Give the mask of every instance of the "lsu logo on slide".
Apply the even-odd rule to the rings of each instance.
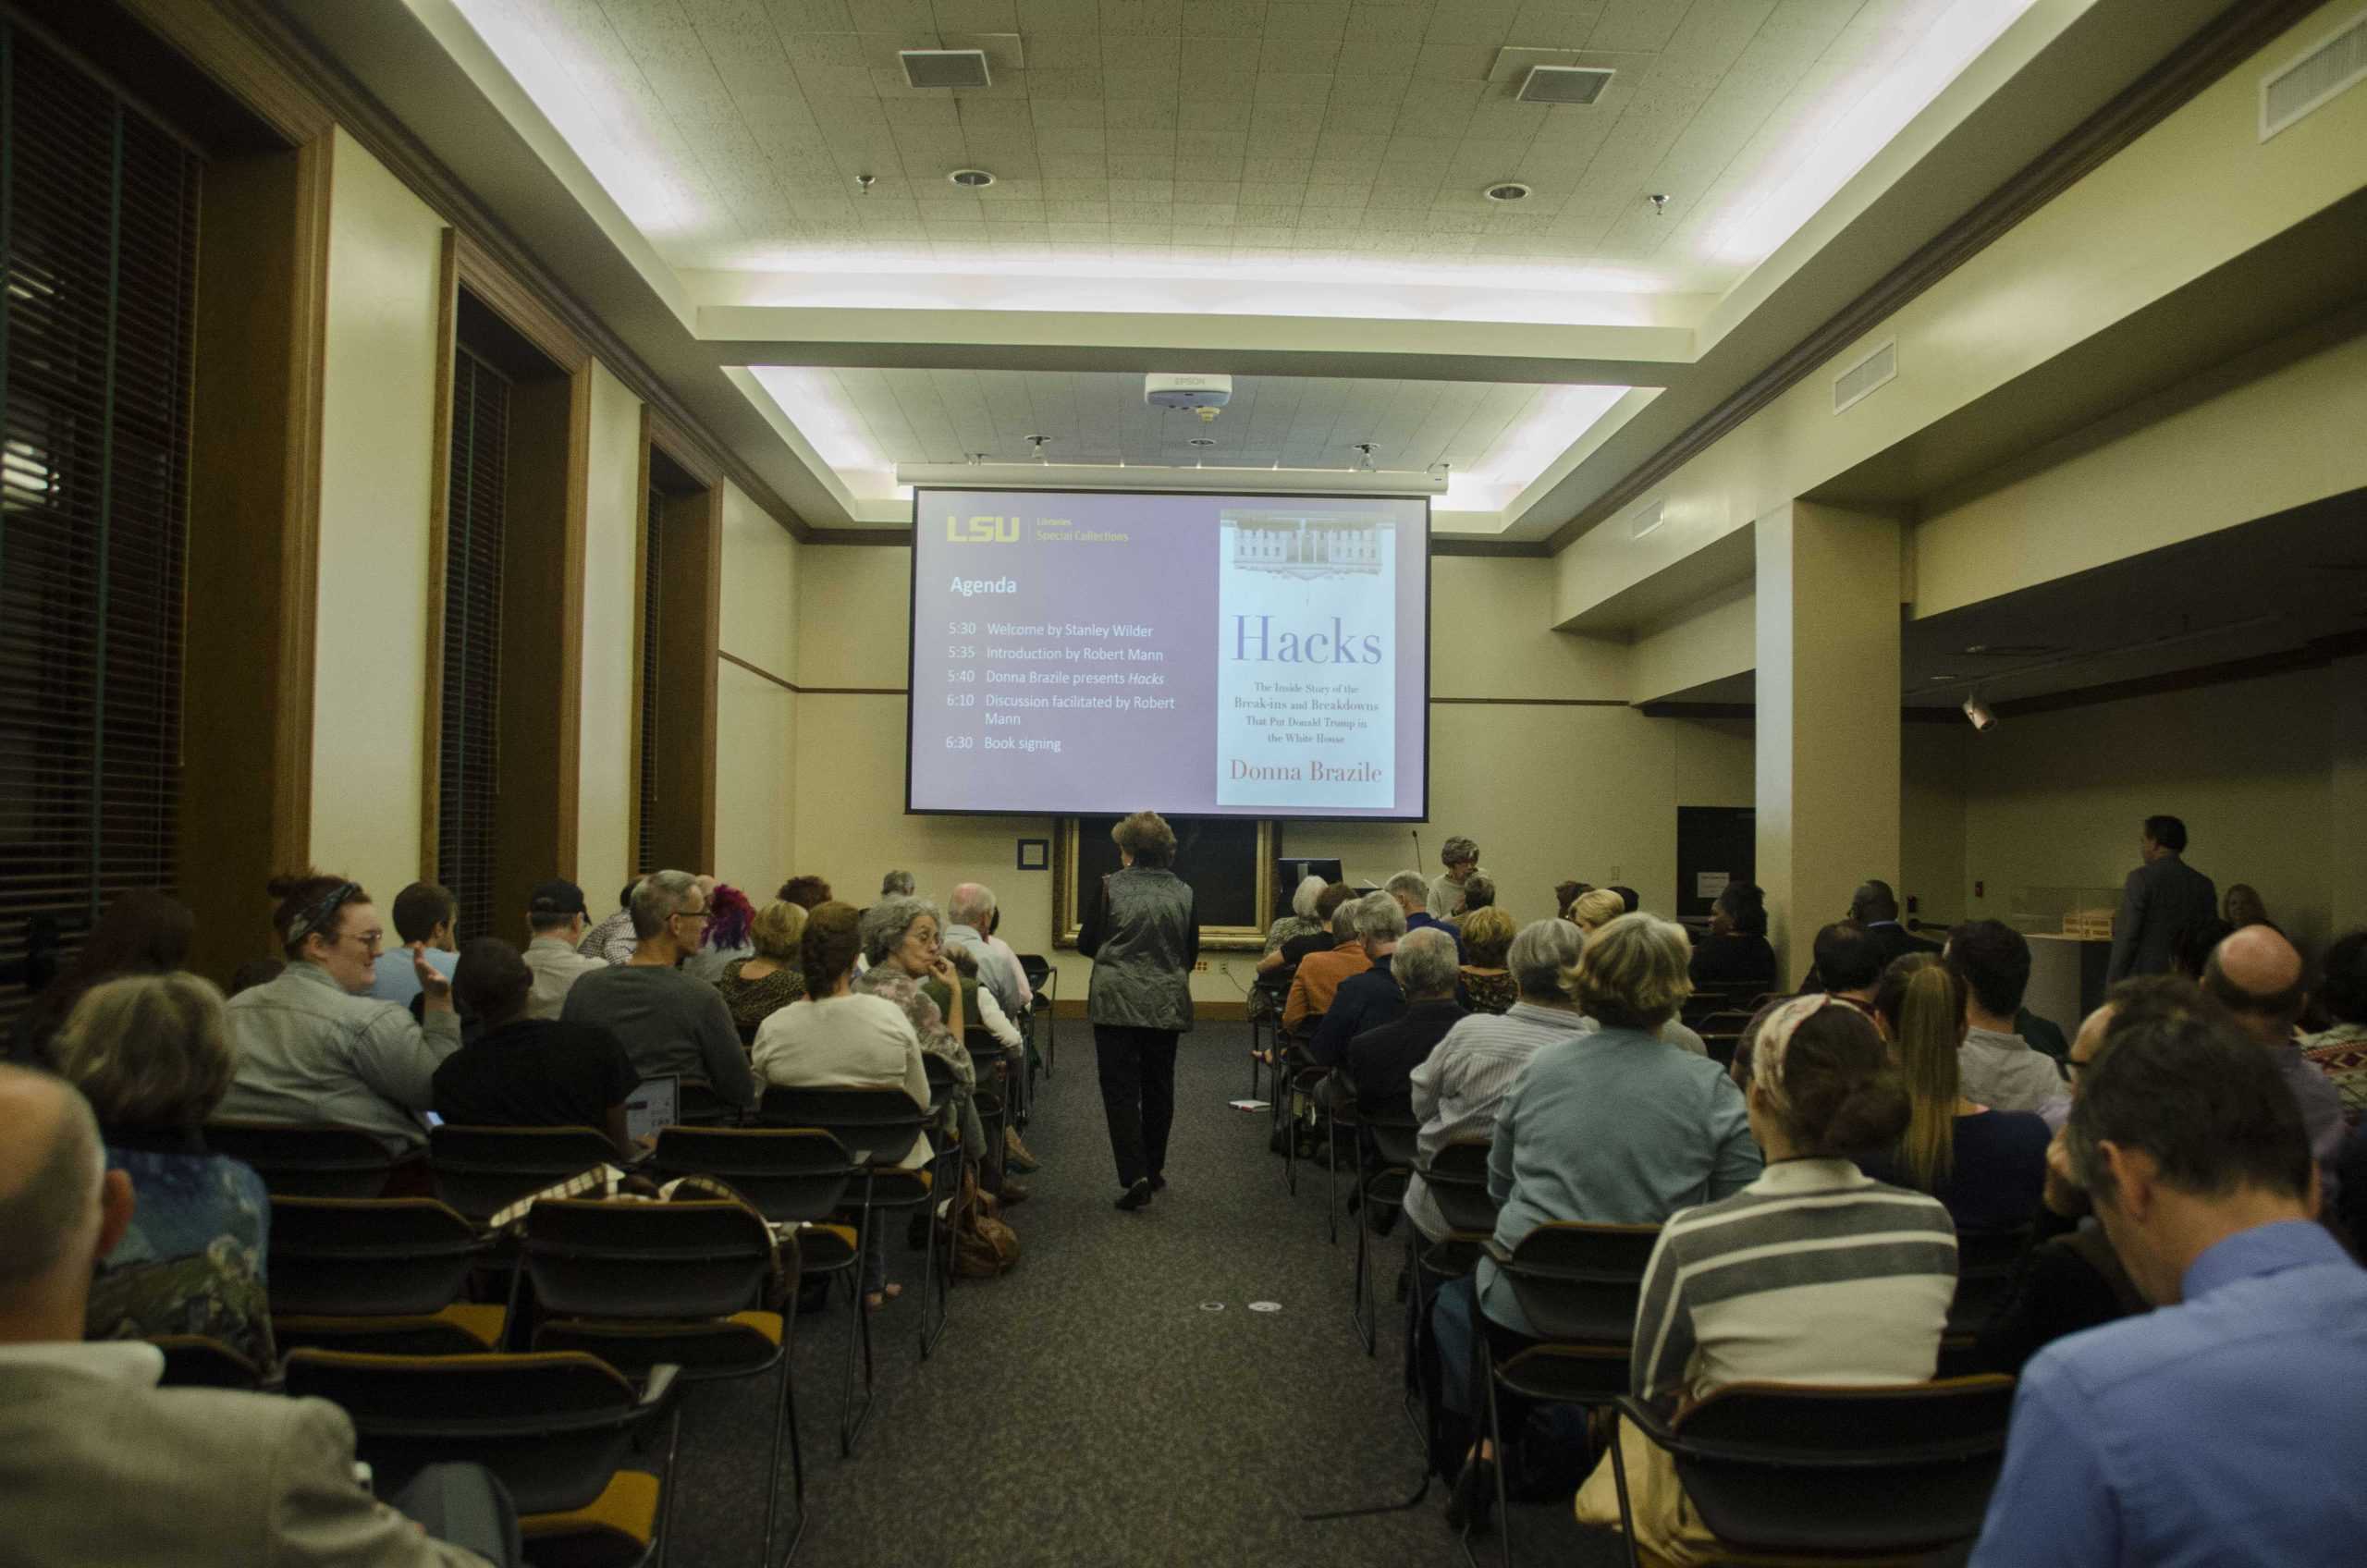
[[[1020,537],[1021,519],[1016,514],[1006,516],[986,515],[974,516],[964,520],[949,513],[946,518],[946,538],[949,543],[978,543],[983,544],[1017,542]]]

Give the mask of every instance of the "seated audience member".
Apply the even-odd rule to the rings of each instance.
[[[2033,1357],[2020,1377],[2004,1464],[1972,1560],[1977,1568],[2028,1568],[2033,1564],[2262,1562],[2309,1568],[2357,1562],[2367,1511],[2355,1474],[2367,1433],[2367,1276],[2316,1222],[2316,1173],[2296,1105],[2275,1060],[2239,1030],[2189,1015],[2117,1029],[2109,1052],[2087,1072],[2065,1133],[2069,1164],[2128,1270],[2155,1311],[2058,1341]]]
[[[2070,1169],[2065,1133],[2057,1129],[2048,1148],[2042,1202],[2008,1293],[1979,1331],[1976,1361],[1982,1369],[2017,1376],[2031,1356],[2053,1341],[2148,1309],[2146,1304],[2091,1214],[2090,1201]],[[2067,1053],[2070,1100],[2077,1101],[2082,1083],[2123,1030],[2195,1016],[2226,1023],[2226,1011],[2181,975],[2139,976],[2113,985],[2104,1002],[2084,1021]]]
[[[1942,945],[1914,937],[1902,923],[1895,895],[1886,881],[1870,877],[1854,891],[1846,921],[1860,928],[1877,949],[1882,968],[1910,952],[1940,953]],[[1826,982],[1814,966],[1801,985],[1801,992],[1841,990]]]
[[[1371,964],[1355,927],[1355,900],[1343,900],[1332,915],[1331,949],[1307,954],[1299,962],[1285,1001],[1282,1017],[1285,1028],[1295,1032],[1306,1020],[1326,1013],[1340,985],[1351,976],[1365,972]]]
[[[2051,1130],[2035,1112],[1993,1110],[1961,1094],[1959,1048],[1967,1029],[1967,997],[1962,982],[1937,955],[1915,952],[1895,961],[1884,970],[1874,998],[1872,1013],[1897,1063],[1912,1110],[1899,1142],[1858,1160],[1863,1170],[1875,1180],[1931,1194],[1945,1207],[1958,1233],[2013,1231],[2027,1224],[2040,1207]]]
[[[1668,1047],[1660,1035],[1689,993],[1689,944],[1683,926],[1639,913],[1613,921],[1586,942],[1562,984],[1598,1027],[1542,1044],[1498,1107],[1489,1163],[1489,1190],[1502,1206],[1493,1239],[1510,1252],[1538,1225],[1554,1221],[1660,1225],[1681,1207],[1730,1195],[1759,1177],[1762,1163],[1739,1090],[1715,1062]],[[1492,1261],[1482,1256],[1475,1278],[1442,1291],[1437,1321],[1442,1364],[1450,1368],[1469,1365],[1469,1352],[1456,1338],[1478,1328],[1501,1361],[1537,1341],[1515,1292]],[[1492,1452],[1483,1444],[1466,1465],[1450,1503],[1450,1523],[1482,1523],[1493,1500]],[[1503,1417],[1506,1430],[1518,1430],[1527,1412],[1519,1408]],[[1476,1289],[1477,1319],[1462,1316]]]
[[[2012,1028],[2030,974],[2031,954],[2023,934],[1993,919],[1961,924],[1951,930],[1944,958],[1966,986],[1969,1027],[1959,1053],[1961,1091],[1968,1098],[2002,1110],[2040,1110],[2064,1095],[2063,1078],[2053,1059],[2033,1050]]]
[[[1295,938],[1321,936],[1329,946],[1328,917],[1318,917],[1317,906],[1327,887],[1321,876],[1311,875],[1303,878],[1292,897],[1292,913],[1272,922],[1257,968],[1258,983],[1252,986],[1246,1002],[1251,1022],[1272,1022],[1279,1019],[1283,991],[1296,964],[1285,967],[1282,956],[1283,947]]]
[[[1001,913],[999,906],[989,912],[987,925],[984,928],[986,945],[1002,959],[1010,972],[1015,975],[1018,993],[1018,1008],[1013,1016],[1018,1017],[1032,1008],[1034,998],[1032,986],[1027,977],[1025,967],[1009,942],[999,935]]]
[[[1258,974],[1286,986],[1301,962],[1313,953],[1331,950],[1339,942],[1332,929],[1339,909],[1356,897],[1343,882],[1326,885],[1316,897],[1311,916],[1312,926],[1287,937],[1278,947],[1269,948],[1257,965]]]
[[[484,1127],[562,1126],[605,1131],[623,1159],[638,1154],[627,1130],[627,1103],[642,1080],[616,1036],[604,1027],[581,1022],[533,1017],[529,1011],[533,974],[513,947],[498,938],[480,937],[467,944],[456,971],[453,992],[460,1006],[477,1023],[476,1036],[441,1064],[434,1075],[435,1111],[448,1124]]]
[[[194,933],[194,916],[185,904],[157,890],[142,888],[128,890],[115,898],[83,941],[71,965],[50,983],[18,1017],[11,1043],[10,1057],[28,1066],[49,1066],[49,1041],[86,992],[103,982],[118,976],[166,974],[179,969],[186,961]]]
[[[1440,849],[1443,874],[1432,880],[1425,905],[1430,914],[1443,921],[1451,921],[1462,912],[1465,887],[1470,876],[1478,873],[1479,848],[1472,839],[1459,835],[1450,837]]]
[[[732,963],[753,955],[754,949],[748,933],[756,912],[744,893],[729,884],[716,882],[708,890],[709,918],[702,945],[684,959],[683,971],[693,978],[712,985],[718,981]]]
[[[801,937],[801,962],[807,996],[768,1016],[758,1030],[754,1054],[754,1069],[765,1084],[788,1088],[898,1088],[922,1109],[932,1101],[920,1040],[903,1009],[884,997],[858,993],[853,987],[853,964],[860,947],[859,915],[850,905],[831,900],[812,909]],[[866,1307],[876,1311],[888,1298],[901,1294],[901,1287],[886,1281],[887,1252],[876,1224],[864,1239],[863,1288]],[[926,1165],[934,1156],[926,1133],[918,1136],[901,1162],[909,1169]]]
[[[1348,1042],[1365,1031],[1393,1020],[1404,1012],[1407,1000],[1388,962],[1399,941],[1407,934],[1406,918],[1396,900],[1385,891],[1367,896],[1351,906],[1352,922],[1368,967],[1341,981],[1306,1047],[1306,1058],[1318,1065],[1331,1066],[1343,1060]]]
[[[418,1116],[431,1108],[433,1071],[460,1046],[460,1028],[447,977],[415,949],[412,956],[423,991],[421,1018],[415,1021],[405,1007],[369,996],[384,930],[365,890],[342,877],[307,875],[273,878],[266,889],[279,900],[272,919],[290,963],[279,978],[230,998],[227,1011],[237,1062],[233,1083],[216,1110],[219,1117],[291,1124],[338,1123],[366,1130],[398,1158],[423,1146],[427,1131]]]
[[[1590,889],[1575,900],[1570,909],[1569,919],[1588,937],[1626,913],[1624,901],[1616,891],[1605,888]]]
[[[2305,969],[2297,949],[2271,926],[2259,925],[2243,927],[2224,939],[2210,955],[2201,976],[2202,989],[2229,1011],[2237,1026],[2267,1052],[2300,1109],[2304,1133],[2326,1182],[2325,1198],[2332,1204],[2338,1186],[2337,1158],[2346,1131],[2340,1093],[2331,1079],[2305,1054],[2295,1031],[2306,999]]]
[[[962,974],[957,958],[947,956],[939,941],[937,912],[926,900],[901,895],[885,897],[862,913],[860,925],[864,954],[869,965],[862,989],[870,989],[870,975],[906,977],[944,1017],[950,1037],[972,1057],[975,1072],[1000,1067],[1006,1074],[1024,1064],[1024,1038],[975,973]],[[975,1140],[984,1139],[983,1124],[964,1096],[963,1141],[984,1163],[989,1156]],[[1037,1163],[1021,1143],[1016,1129],[1006,1125],[1005,1149],[1013,1165],[1025,1171]],[[989,1035],[1000,1051],[968,1053],[968,1045],[973,1030]]]
[[[637,1073],[644,1079],[669,1075],[705,1080],[725,1104],[753,1109],[760,1095],[728,1008],[715,988],[679,971],[680,961],[701,944],[707,912],[705,895],[691,874],[669,870],[650,874],[636,888],[632,904],[637,942],[631,961],[579,979],[568,991],[560,1015],[561,1022],[600,1025],[621,1043]]]
[[[1451,1142],[1490,1134],[1503,1094],[1526,1069],[1540,1046],[1588,1033],[1589,1026],[1561,978],[1580,954],[1581,933],[1568,922],[1548,919],[1524,925],[1507,949],[1506,963],[1521,997],[1501,1016],[1474,1013],[1454,1024],[1425,1060],[1412,1068],[1408,1081],[1415,1115],[1423,1119],[1417,1144],[1426,1164]],[[1432,1242],[1445,1240],[1450,1228],[1417,1172],[1409,1182],[1405,1206],[1421,1235]]]
[[[1805,987],[1825,993],[1869,1011],[1886,962],[1881,948],[1867,930],[1847,920],[1821,926],[1813,941],[1812,985]]]
[[[87,1336],[94,1340],[198,1335],[223,1341],[264,1368],[276,1360],[265,1278],[270,1198],[260,1177],[245,1164],[207,1152],[202,1128],[231,1082],[233,1060],[223,998],[210,983],[192,974],[176,974],[113,979],[87,991],[54,1040],[58,1072],[88,1099],[105,1137],[107,1168],[126,1173],[138,1202],[129,1228],[101,1263],[90,1291]]]
[[[133,1178],[109,1167],[92,1111],[73,1087],[49,1075],[0,1067],[0,1513],[6,1517],[6,1560],[24,1568],[246,1568],[260,1563],[376,1568],[483,1568],[484,1559],[433,1538],[356,1481],[354,1433],[343,1412],[323,1401],[208,1389],[159,1388],[164,1358],[153,1344],[85,1340],[93,1279],[130,1234],[139,1202]],[[408,1506],[474,1506],[507,1523],[508,1498],[476,1467],[432,1466],[402,1497]],[[514,1542],[491,1530],[484,1548],[514,1562]]]
[[[457,961],[457,900],[450,891],[436,884],[421,882],[409,885],[397,895],[390,909],[399,946],[380,952],[375,960],[370,996],[408,1007],[421,992],[412,949],[420,949],[427,963],[449,982]]]
[[[881,899],[908,898],[914,896],[916,882],[911,871],[892,870],[883,876],[880,891]]]
[[[2198,982],[2203,977],[2210,956],[2227,937],[2234,934],[2236,926],[2214,917],[2180,927],[2172,938],[2169,972]]]
[[[1360,1099],[1368,1104],[1410,1104],[1411,1076],[1466,1012],[1455,998],[1457,976],[1453,942],[1443,930],[1409,932],[1395,944],[1390,962],[1391,974],[1404,997],[1404,1009],[1395,1019],[1359,1033],[1347,1043],[1343,1067]]]
[[[617,911],[592,927],[580,941],[578,950],[583,955],[611,965],[622,964],[630,961],[638,941],[632,919],[633,895],[641,884],[638,879],[626,885],[620,893]]]
[[[809,911],[832,899],[830,883],[818,876],[800,875],[788,878],[777,892],[777,899],[796,904]]]
[[[283,959],[267,958],[250,961],[233,971],[225,997],[235,997],[242,992],[268,983],[279,977],[287,970],[287,961]]]
[[[1457,916],[1457,924],[1464,917],[1479,910],[1494,906],[1496,896],[1495,883],[1485,872],[1475,871],[1465,881],[1463,906]]]
[[[1637,1398],[1684,1406],[1734,1383],[1873,1384],[1922,1382],[1932,1376],[1956,1278],[1956,1243],[1946,1212],[1932,1197],[1871,1180],[1852,1164],[1847,1151],[1895,1141],[1908,1123],[1908,1098],[1868,1015],[1825,992],[1788,999],[1764,1023],[1755,1044],[1747,1097],[1749,1126],[1767,1160],[1763,1172],[1735,1194],[1669,1217],[1646,1270],[1633,1340],[1631,1386]],[[1684,1498],[1672,1457],[1625,1423],[1619,1432],[1638,1547],[1649,1561],[1687,1562],[1726,1558]],[[1608,1455],[1576,1499],[1580,1522],[1612,1528],[1622,1521]]]
[[[2053,1022],[2033,1012],[2025,1005],[2015,1012],[2012,1031],[2018,1035],[2034,1049],[2061,1066],[2068,1058],[2068,1041],[2060,1027]]]
[[[1554,890],[1554,912],[1560,918],[1570,919],[1570,906],[1583,894],[1591,890],[1591,885],[1576,879],[1568,879],[1556,884]]]
[[[778,899],[755,915],[749,931],[754,954],[733,962],[716,984],[743,1036],[750,1036],[767,1016],[804,996],[804,983],[799,955],[803,931],[809,915],[804,907]]]
[[[2367,930],[2359,930],[2336,939],[2325,954],[2317,997],[2331,1023],[2327,1029],[2300,1036],[2304,1056],[2338,1089],[2345,1122],[2357,1127],[2367,1109]]]
[[[1610,890],[1621,896],[1624,913],[1633,913],[1640,910],[1640,897],[1637,890],[1624,885],[1612,885]]]
[[[1507,949],[1518,931],[1509,913],[1493,906],[1467,914],[1460,924],[1460,948],[1465,962],[1461,967],[1463,992],[1472,1011],[1502,1015],[1519,999],[1519,990],[1506,965]]]
[[[531,896],[526,916],[531,937],[522,957],[533,978],[528,1004],[528,1016],[539,1019],[558,1019],[562,1010],[566,994],[576,979],[607,967],[603,961],[586,956],[578,949],[586,933],[587,908],[582,889],[570,880],[555,879],[537,886]]]
[[[1403,870],[1392,876],[1381,890],[1395,901],[1404,915],[1406,929],[1413,930],[1434,926],[1453,930],[1453,926],[1431,913],[1429,907],[1430,883],[1417,870]]]
[[[1763,891],[1756,886],[1730,881],[1712,904],[1710,934],[1691,956],[1691,980],[1696,986],[1713,986],[1731,991],[1772,990],[1775,986],[1775,957],[1765,935],[1768,922]]]
[[[980,983],[987,987],[1004,1017],[1015,1024],[1025,1013],[1025,981],[1014,958],[996,949],[987,936],[997,913],[997,899],[991,888],[976,883],[963,883],[955,887],[949,898],[941,944],[949,950],[965,951],[975,961]]]
[[[2275,927],[2259,892],[2248,883],[2234,883],[2227,888],[2222,902],[2221,916],[2231,929],[2240,929],[2250,925],[2268,925]]]

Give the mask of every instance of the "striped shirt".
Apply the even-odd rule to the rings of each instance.
[[[1453,1141],[1490,1135],[1500,1101],[1541,1045],[1590,1031],[1594,1025],[1577,1013],[1521,1001],[1501,1015],[1476,1014],[1459,1021],[1410,1076],[1414,1113],[1423,1121],[1417,1140],[1424,1164]],[[1450,1227],[1417,1173],[1409,1182],[1404,1207],[1420,1232],[1433,1241],[1444,1238]]]
[[[1744,1380],[1856,1385],[1921,1381],[1932,1378],[1956,1278],[1956,1240],[1945,1208],[1927,1195],[1872,1182],[1845,1159],[1794,1159],[1769,1166],[1758,1180],[1723,1200],[1681,1211],[1667,1222],[1646,1270],[1632,1354],[1632,1387],[1643,1398],[1679,1392],[1697,1399],[1722,1386]]]

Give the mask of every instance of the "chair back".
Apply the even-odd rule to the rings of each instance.
[[[282,1124],[247,1120],[223,1120],[207,1122],[203,1134],[208,1151],[240,1161],[254,1169],[273,1194],[374,1199],[383,1192],[397,1160],[370,1131],[336,1124]]]
[[[694,1077],[682,1077],[677,1082],[677,1124],[687,1126],[720,1126],[737,1123],[742,1117],[742,1109],[722,1099],[709,1080]],[[742,1043],[752,1043],[753,1031],[749,1031],[751,1038]]]
[[[1534,1227],[1506,1256],[1490,1248],[1535,1336],[1558,1341],[1625,1346],[1632,1341],[1644,1272],[1660,1234],[1660,1226],[1552,1221]]]
[[[2007,1231],[1958,1232],[1957,1241],[1957,1279],[1947,1317],[1947,1331],[1953,1334],[1978,1333],[2011,1290],[2015,1272],[2028,1240],[2027,1228]]]
[[[575,1353],[436,1356],[391,1356],[300,1349],[288,1356],[285,1385],[289,1395],[325,1398],[343,1408],[355,1427],[358,1455],[370,1464],[381,1495],[399,1489],[428,1464],[465,1461],[484,1465],[504,1484],[521,1515],[583,1509],[599,1497],[624,1460],[635,1428],[653,1413],[623,1376],[593,1356]]]
[[[1710,1012],[1703,1016],[1699,1023],[1691,1025],[1697,1032],[1706,1036],[1714,1035],[1737,1036],[1746,1030],[1755,1014],[1752,1011],[1725,1010]]]
[[[1492,1234],[1501,1207],[1489,1194],[1487,1168],[1491,1140],[1484,1137],[1458,1139],[1439,1149],[1427,1165],[1417,1165],[1432,1199],[1452,1231],[1472,1234]]]
[[[276,1315],[387,1317],[434,1314],[460,1297],[472,1267],[487,1245],[467,1219],[445,1204],[427,1197],[359,1200],[274,1197],[271,1207],[267,1261],[270,1299]]]
[[[1417,1137],[1420,1121],[1412,1111],[1409,1090],[1385,1095],[1358,1094],[1355,1121],[1370,1133],[1384,1165],[1411,1171],[1418,1158]]]
[[[1042,954],[1024,953],[1016,955],[1024,975],[1027,981],[1031,992],[1041,999],[1048,989],[1057,984],[1057,974],[1049,961]]]
[[[1978,1536],[2003,1455],[2014,1390],[2013,1378],[1993,1375],[1931,1383],[1854,1388],[1746,1383],[1717,1390],[1674,1422],[1675,1467],[1691,1504],[1718,1539],[1739,1550],[1783,1554],[1890,1557],[1939,1550]]]
[[[213,1388],[252,1392],[262,1387],[265,1371],[238,1349],[217,1339],[197,1335],[161,1335],[149,1340],[164,1354],[164,1368],[160,1380],[162,1386]]]
[[[677,1126],[660,1130],[650,1171],[661,1181],[693,1174],[710,1176],[728,1183],[776,1224],[823,1220],[844,1201],[849,1182],[858,1173],[842,1145],[829,1133],[815,1129],[770,1128],[692,1128]]]
[[[951,1063],[942,1057],[924,1054],[924,1067],[930,1088],[932,1109],[941,1108],[958,1086],[958,1079]]]
[[[554,1316],[675,1320],[723,1317],[760,1304],[773,1267],[773,1248],[764,1221],[741,1205],[723,1200],[655,1203],[565,1200],[538,1201],[528,1213],[522,1246],[522,1264],[542,1306]]]
[[[777,1086],[766,1089],[757,1113],[761,1125],[819,1129],[832,1134],[858,1164],[889,1168],[900,1164],[926,1126],[929,1116],[900,1088],[792,1088]]]
[[[473,1220],[483,1221],[526,1196],[619,1158],[607,1134],[586,1127],[465,1127],[448,1124],[435,1129],[430,1139],[432,1175],[436,1194],[443,1202]]]

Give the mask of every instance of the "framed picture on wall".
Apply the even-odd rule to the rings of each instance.
[[[1261,951],[1268,925],[1261,913],[1273,907],[1274,824],[1268,820],[1221,817],[1170,819],[1178,839],[1173,871],[1194,888],[1203,949]],[[1055,941],[1061,948],[1074,949],[1080,932],[1086,893],[1098,894],[1100,878],[1122,868],[1118,851],[1110,836],[1118,815],[1060,818],[1055,837]]]

